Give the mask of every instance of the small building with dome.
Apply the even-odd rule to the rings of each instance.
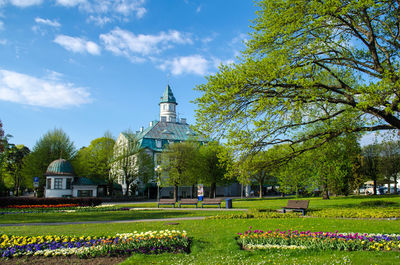
[[[45,194],[45,198],[56,197],[97,197],[98,193],[98,185],[88,178],[75,176],[75,174],[71,163],[64,159],[60,158],[50,163],[44,175],[46,179]]]

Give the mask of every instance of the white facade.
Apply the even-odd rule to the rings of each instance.
[[[161,102],[160,105],[160,121],[163,122],[175,122],[177,121],[176,110],[176,103],[165,102]]]
[[[57,197],[71,197],[73,196],[72,187],[73,177],[69,176],[46,176],[46,183],[45,196],[46,198]]]

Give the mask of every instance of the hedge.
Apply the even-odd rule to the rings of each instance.
[[[48,205],[71,204],[76,204],[80,206],[95,206],[99,205],[103,202],[102,199],[93,197],[85,198],[46,198],[26,197],[4,197],[0,199],[0,208],[6,208],[13,205]]]

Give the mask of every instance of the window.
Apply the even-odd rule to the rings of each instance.
[[[66,189],[71,189],[71,187],[72,179],[70,178],[69,177],[66,181]]]
[[[63,179],[61,178],[55,178],[54,183],[54,189],[62,189],[62,185]]]
[[[166,116],[161,116],[161,122],[166,122]]]
[[[47,184],[46,188],[49,189],[51,189],[51,178],[48,178],[47,180]]]
[[[162,143],[161,140],[156,140],[156,146],[157,148],[161,148],[162,147]]]
[[[93,191],[91,190],[78,190],[78,197],[92,197],[93,195]]]

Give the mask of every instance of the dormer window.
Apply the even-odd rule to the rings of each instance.
[[[156,140],[156,146],[157,148],[161,148],[162,147],[162,143],[161,140]]]

